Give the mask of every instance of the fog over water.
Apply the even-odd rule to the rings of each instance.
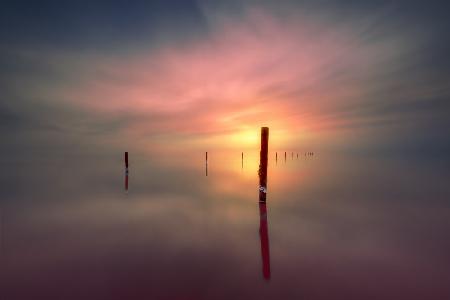
[[[125,192],[123,153],[111,156],[86,157],[77,161],[54,159],[40,165],[39,175],[23,176],[12,172],[6,192],[2,197],[2,295],[6,299],[24,299],[38,295],[52,299],[60,297],[67,299],[119,299],[126,297],[166,299],[188,298],[214,299],[259,297],[269,299],[305,297],[315,299],[342,299],[354,296],[387,298],[393,295],[400,299],[439,299],[450,294],[448,283],[449,243],[447,238],[449,210],[447,201],[450,191],[446,183],[447,171],[425,164],[317,153],[312,156],[299,155],[275,160],[275,153],[269,152],[267,208],[271,274],[270,281],[263,278],[259,233],[257,152],[244,153],[244,168],[241,168],[241,152],[208,152],[208,177],[204,173],[204,153],[184,152],[177,158],[167,158],[168,164],[151,157],[130,154],[129,191]],[[189,164],[184,163],[183,154],[191,159]]]

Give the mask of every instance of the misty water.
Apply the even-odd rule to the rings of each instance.
[[[448,237],[450,222],[448,170],[440,163],[326,153],[317,153],[313,156],[288,152],[285,161],[284,152],[270,153],[268,172],[267,217],[270,260],[270,279],[263,275],[260,230],[260,211],[258,197],[258,151],[244,153],[243,165],[240,151],[230,152],[209,151],[207,177],[205,173],[205,153],[201,151],[186,154],[181,149],[178,155],[159,156],[130,153],[129,190],[125,192],[123,153],[56,156],[10,164],[2,174],[0,299],[10,300],[15,299],[444,299],[450,296],[450,241]]]

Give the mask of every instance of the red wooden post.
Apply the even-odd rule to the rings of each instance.
[[[261,147],[260,154],[259,177],[259,198],[260,202],[265,202],[266,200],[267,186],[267,175],[268,153],[268,148],[269,128],[267,127],[262,127],[261,130]]]
[[[124,158],[125,160],[125,190],[128,191],[128,177],[129,173],[128,166],[128,152],[125,152]]]

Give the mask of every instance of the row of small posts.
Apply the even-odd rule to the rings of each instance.
[[[205,152],[205,173],[207,177],[208,175],[208,152]],[[241,169],[243,169],[244,159],[244,154],[245,153],[241,152]],[[313,156],[314,154],[314,152],[305,152],[304,155],[306,157]],[[275,153],[275,157],[276,163],[278,160],[278,152]],[[286,162],[287,159],[287,152],[284,152],[284,156]],[[294,156],[294,152],[291,152],[291,157],[293,160]],[[299,154],[297,153],[296,152],[296,156],[297,160],[299,158]]]

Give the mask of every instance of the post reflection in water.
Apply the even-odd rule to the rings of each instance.
[[[260,222],[260,226],[259,231],[261,248],[262,266],[262,270],[264,279],[269,280],[271,276],[270,267],[270,257],[269,244],[268,227],[267,210],[265,202],[259,202]]]
[[[208,152],[206,152],[205,155],[205,173],[207,177],[208,175]]]
[[[259,201],[260,223],[259,233],[260,237],[261,249],[262,265],[263,277],[267,280],[269,280],[271,275],[270,272],[270,260],[269,241],[268,232],[267,209],[266,205],[267,185],[267,175],[268,153],[268,146],[269,128],[265,127],[261,127],[261,143],[260,158],[259,173]]]

